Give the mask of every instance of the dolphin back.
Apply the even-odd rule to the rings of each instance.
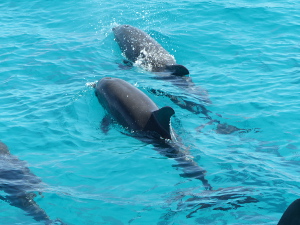
[[[300,199],[298,199],[291,203],[282,216],[278,224],[279,225],[299,225],[300,223]]]
[[[167,51],[154,39],[149,35],[143,31],[135,27],[128,25],[120,25],[112,29],[115,37],[115,39],[126,58],[137,65],[140,66],[149,71],[156,72],[171,72],[172,75],[176,75],[183,76],[189,74],[189,72],[184,66],[176,64],[175,58]]]
[[[155,132],[161,136],[161,137],[170,139],[170,117],[174,114],[174,110],[170,107],[164,107],[160,109],[157,106],[147,95],[137,88],[124,80],[117,78],[106,77],[97,82],[95,92],[100,103],[113,118],[124,127],[134,131],[146,131]]]

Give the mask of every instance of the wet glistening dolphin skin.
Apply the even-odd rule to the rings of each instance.
[[[170,107],[164,107],[159,109],[153,101],[145,94],[141,91],[125,81],[117,78],[106,77],[100,80],[95,87],[95,92],[98,99],[101,104],[118,123],[132,131],[144,131],[154,132],[163,138],[171,139],[170,130],[170,117],[174,114],[174,110]]]
[[[149,71],[156,72],[169,72],[173,75],[183,76],[189,74],[188,69],[181,65],[177,64],[174,57],[168,52],[155,40],[143,31],[135,27],[128,25],[120,25],[112,29],[115,37],[116,42],[118,43],[122,51],[128,60],[139,65],[145,69]]]
[[[10,154],[8,148],[5,144],[0,141],[0,190],[5,192],[8,195],[4,196],[0,196],[0,199],[7,202],[11,205],[19,208],[25,211],[28,215],[32,216],[35,220],[39,222],[43,222],[48,225],[49,224],[64,224],[59,220],[52,221],[43,209],[39,207],[37,203],[33,199],[35,195],[31,193],[33,190],[37,190],[41,181],[38,177],[31,173],[25,162]]]

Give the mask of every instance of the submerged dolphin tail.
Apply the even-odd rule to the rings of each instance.
[[[185,67],[182,65],[177,64],[173,65],[166,65],[166,70],[171,72],[173,76],[174,75],[179,76],[184,76],[189,74],[189,70]]]
[[[278,224],[279,225],[299,225],[300,223],[300,199],[298,199],[293,202],[293,203],[290,204],[282,216]]]
[[[172,115],[174,115],[175,111],[174,112],[173,108],[167,106],[153,112],[152,113],[150,118],[145,128],[147,130],[153,130],[160,134],[162,138],[171,139],[170,128],[170,120]]]

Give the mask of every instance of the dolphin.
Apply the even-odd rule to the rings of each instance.
[[[182,65],[177,64],[175,58],[168,52],[155,40],[143,31],[135,27],[128,25],[120,25],[112,29],[115,37],[116,42],[120,45],[121,50],[129,61],[136,64],[149,71],[154,72],[169,72],[173,75],[180,76],[188,75],[189,73],[188,69]]]
[[[278,225],[299,225],[300,223],[300,199],[296,199],[295,201],[290,204],[283,214],[281,218],[278,223]]]
[[[158,135],[163,138],[167,139],[171,139],[170,126],[170,118],[175,113],[173,109],[167,106],[160,109],[157,106],[148,96],[141,91],[125,81],[121,79],[107,77],[102,79],[97,83],[95,91],[97,97],[102,106],[106,109],[119,124],[131,131],[146,132],[152,135]]]
[[[166,106],[159,109],[155,103],[145,94],[137,88],[122,79],[117,78],[105,77],[100,80],[95,86],[95,93],[100,103],[110,116],[125,128],[127,128],[130,132],[134,131],[138,139],[146,143],[152,144],[155,148],[161,154],[169,158],[173,158],[178,162],[178,166],[183,168],[184,174],[180,175],[184,177],[195,178],[201,180],[207,190],[211,190],[212,188],[204,177],[205,170],[199,166],[182,151],[181,151],[179,146],[175,144],[175,134],[170,124],[171,117],[176,112],[170,107]],[[103,128],[107,126],[108,117],[104,117],[101,123],[102,130],[105,132]]]
[[[162,76],[156,76],[155,79],[162,80],[166,80],[170,82],[174,85],[186,91],[190,94],[196,95],[198,100],[202,102],[211,103],[206,91],[196,86],[190,77],[184,75],[189,75],[189,71],[184,66],[176,64],[174,57],[167,52],[159,43],[143,31],[137,28],[130,25],[120,25],[112,29],[115,37],[115,40],[118,44],[122,52],[129,61],[125,61],[126,65],[131,65],[134,63],[151,72],[167,72],[158,74]]]
[[[49,224],[64,224],[59,219],[54,221],[50,219],[44,210],[38,206],[38,205],[34,200],[35,194],[30,192],[37,189],[42,182],[38,177],[31,173],[25,162],[20,160],[15,156],[11,155],[8,148],[5,144],[0,141],[0,190],[5,192],[8,195],[4,196],[0,196],[0,199],[7,202],[11,205],[19,208],[25,211],[28,215],[32,216],[35,220],[39,222],[43,222],[48,225]]]

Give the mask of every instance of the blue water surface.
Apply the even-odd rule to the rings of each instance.
[[[189,225],[196,224],[276,224],[287,206],[300,195],[299,169],[300,163],[300,35],[300,2],[295,0],[269,1],[222,1],[218,0],[204,1],[183,0],[177,1],[155,1],[45,0],[2,0],[0,6],[0,139],[8,146],[12,154],[25,161],[32,172],[44,182],[45,189],[34,199],[52,219],[59,218],[67,224],[109,224],[113,225],[130,224]],[[113,125],[106,136],[100,129],[100,123],[105,113],[94,94],[94,90],[88,84],[106,76],[117,77],[125,80],[142,90],[160,107],[169,105],[177,112],[172,119],[173,128],[179,135],[183,150],[207,171],[206,176],[214,191],[207,191],[199,180],[181,177],[182,172],[174,160],[163,156],[151,145],[124,134],[119,126]],[[208,118],[181,108],[166,97],[152,94],[148,90],[153,88],[200,103],[195,96],[167,81],[154,79],[156,75],[137,67],[129,68],[122,66],[123,57],[111,31],[113,27],[122,24],[130,24],[147,32],[175,57],[178,63],[187,67],[197,88],[207,92],[211,103],[203,103],[210,112],[211,118],[241,129],[229,134],[219,134],[215,124],[210,124]],[[22,210],[0,200],[0,224],[40,224]],[[219,195],[237,193],[241,196],[237,199],[216,200],[211,197]],[[237,202],[248,197],[258,200],[242,204]],[[201,204],[210,202],[213,206],[200,208]]]

